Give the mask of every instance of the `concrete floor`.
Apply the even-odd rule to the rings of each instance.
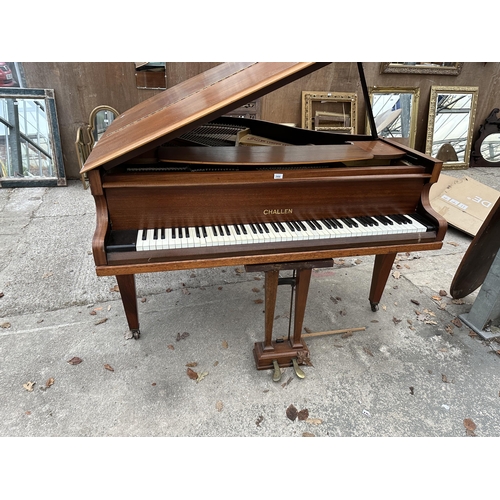
[[[367,301],[373,257],[337,259],[333,268],[314,270],[304,324],[309,332],[363,328],[349,336],[331,335],[307,339],[313,365],[305,367],[306,379],[298,379],[291,368],[285,369],[280,383],[273,383],[270,371],[256,371],[252,353],[253,343],[263,339],[263,276],[245,273],[244,268],[224,268],[137,275],[141,339],[128,339],[128,329],[114,277],[96,277],[90,248],[96,217],[92,196],[77,180],[62,188],[0,189],[0,388],[0,437],[133,437],[192,437],[209,436],[232,437],[335,437],[465,437],[469,435],[497,438],[500,434],[500,345],[494,340],[486,341],[453,322],[473,305],[477,291],[456,304],[449,295],[450,283],[472,238],[450,227],[441,250],[399,255],[386,287],[379,312],[373,314]],[[445,172],[455,176],[467,175],[500,191],[500,171],[483,168]],[[275,335],[288,332],[289,287],[280,287]],[[293,404],[303,420],[287,418],[287,409]],[[187,376],[188,363],[202,378],[197,382]],[[67,363],[76,356],[83,361],[78,364]]]

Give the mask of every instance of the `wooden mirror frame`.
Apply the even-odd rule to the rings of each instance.
[[[349,113],[350,123],[349,127],[321,127],[321,130],[328,130],[340,132],[344,131],[344,132],[356,134],[357,132],[357,93],[338,92],[318,91],[302,91],[302,120],[301,127],[307,129],[314,129],[314,125],[315,117],[313,113],[313,102],[320,102],[343,103],[350,103],[350,111]]]
[[[470,156],[474,123],[477,105],[478,91],[478,87],[444,86],[432,86],[431,90],[428,120],[425,154],[432,156],[437,157],[437,152],[432,151],[434,140],[435,124],[437,116],[436,109],[438,101],[440,95],[449,94],[471,94],[471,100],[466,135],[464,138],[466,142],[462,160],[451,160],[449,161],[443,160],[443,169],[467,169],[469,165]]]
[[[478,137],[474,144],[473,150],[471,154],[471,160],[470,167],[500,167],[500,156],[498,161],[494,162],[488,160],[482,155],[481,147],[485,139],[492,134],[500,133],[500,119],[498,116],[499,108],[494,108],[479,129]]]
[[[370,101],[373,111],[373,98],[374,94],[410,94],[412,97],[411,111],[409,129],[408,143],[404,142],[405,137],[390,137],[395,140],[414,149],[417,126],[418,108],[420,93],[420,89],[417,87],[380,87],[374,86],[369,88]],[[371,135],[371,130],[368,118],[366,121],[366,134]],[[374,117],[376,120],[375,109],[374,111]]]
[[[387,62],[385,63],[381,63],[380,74],[387,74],[395,73],[400,74],[428,74],[456,76],[460,74],[463,64],[462,62],[440,63],[403,63]],[[446,66],[441,66],[438,64],[446,64]]]

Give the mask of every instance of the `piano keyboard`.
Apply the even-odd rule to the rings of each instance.
[[[285,222],[261,222],[257,223],[165,228],[145,229],[134,232],[135,248],[125,248],[121,245],[115,245],[111,242],[107,247],[107,251],[132,250],[140,251],[211,247],[244,244],[285,242],[366,236],[374,236],[410,233],[423,233],[436,228],[419,214],[403,215],[399,215],[343,218],[332,218],[317,220],[289,221]]]

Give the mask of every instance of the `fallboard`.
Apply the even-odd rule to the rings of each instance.
[[[159,173],[121,174],[106,177],[103,185],[110,217],[111,226],[113,230],[182,226],[296,220],[368,215],[384,215],[398,213],[412,213],[418,205],[423,188],[430,178],[423,167],[415,166],[384,167],[278,171],[203,173]]]

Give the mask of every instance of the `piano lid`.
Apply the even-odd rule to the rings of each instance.
[[[201,124],[212,120],[250,101],[277,89],[330,63],[292,62],[285,63],[263,62],[240,63],[232,62],[222,64],[166,90],[135,106],[117,117],[111,124],[91,152],[80,173],[84,173],[101,166],[109,168],[124,162],[179,136]]]

